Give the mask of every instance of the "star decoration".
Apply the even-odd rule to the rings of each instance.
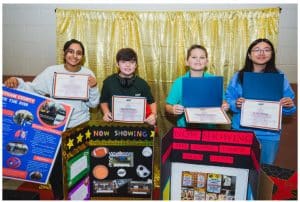
[[[74,147],[73,141],[74,140],[70,138],[67,144],[69,151],[73,145]]]
[[[85,133],[86,139],[87,140],[91,138],[91,134],[89,130]]]
[[[77,142],[78,144],[83,141],[82,140],[83,137],[81,133],[75,138],[77,138]]]
[[[151,131],[151,133],[150,137],[154,137],[155,135],[155,131]]]
[[[297,190],[297,172],[295,172],[288,180],[275,177],[271,177],[271,178],[276,186],[277,186],[277,192],[273,194],[272,200],[287,200],[289,199],[294,200],[294,198],[298,198],[297,197],[293,195],[293,190]]]

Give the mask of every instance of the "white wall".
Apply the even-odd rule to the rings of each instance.
[[[282,11],[280,15],[279,32],[279,43],[277,59],[277,66],[287,74],[291,83],[297,83],[297,17],[297,4],[230,4],[225,4],[136,4],[47,4],[3,4],[3,66],[3,75],[35,75],[41,72],[45,67],[56,63],[56,29],[55,8],[70,8],[89,9],[112,10],[129,10],[152,11],[185,10],[206,10],[229,9],[252,8],[281,7]]]

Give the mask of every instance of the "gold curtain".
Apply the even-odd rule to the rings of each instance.
[[[150,12],[83,10],[56,9],[57,55],[57,63],[63,63],[62,49],[65,42],[73,37],[82,41],[86,49],[85,65],[94,71],[101,89],[103,80],[109,75],[117,71],[116,67],[115,56],[119,48],[128,47],[135,49],[138,55],[138,74],[149,83],[158,105],[158,126],[160,135],[165,134],[175,122],[174,117],[167,116],[164,109],[165,99],[172,83],[176,78],[186,72],[185,63],[187,49],[193,44],[201,44],[207,48],[209,56],[208,71],[216,75],[224,76],[224,87],[225,89],[232,75],[243,66],[248,46],[254,40],[258,38],[269,38],[277,48],[279,15],[279,8],[265,8],[260,9],[219,10],[203,11]],[[101,118],[100,110],[96,110],[93,115],[93,119]]]
[[[85,65],[94,71],[101,89],[104,78],[117,71],[115,59],[115,55],[120,48],[129,47],[134,48],[138,55],[138,74],[150,84],[154,96],[158,105],[158,127],[160,136],[166,133],[176,122],[175,117],[166,114],[164,109],[165,99],[174,80],[186,72],[185,63],[187,49],[193,44],[201,44],[207,48],[209,57],[208,71],[216,75],[224,76],[224,87],[225,89],[232,75],[243,66],[247,49],[250,43],[258,38],[268,38],[273,42],[276,50],[278,37],[279,8],[268,8],[264,9],[215,10],[210,11],[142,12],[87,10],[56,9],[57,60],[57,64],[63,62],[62,50],[64,43],[72,38],[82,41],[86,49]],[[155,141],[154,170],[154,186],[159,187],[159,137]],[[92,119],[101,119],[100,109],[92,111]]]

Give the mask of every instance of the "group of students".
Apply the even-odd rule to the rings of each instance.
[[[74,108],[67,127],[72,128],[90,119],[89,108],[94,108],[100,105],[103,115],[103,120],[107,122],[113,121],[112,112],[112,97],[116,95],[145,97],[147,101],[147,115],[145,122],[151,125],[155,125],[157,117],[157,106],[148,83],[135,73],[138,65],[138,60],[136,52],[130,48],[123,48],[119,50],[116,56],[117,65],[120,71],[107,77],[103,82],[101,96],[97,85],[97,81],[93,72],[82,64],[85,53],[84,45],[78,40],[72,39],[66,42],[63,48],[64,58],[64,64],[49,66],[31,82],[25,82],[20,78],[12,77],[4,82],[5,86],[12,88],[16,88],[25,90],[46,96],[53,97],[53,78],[55,73],[84,74],[88,75],[89,96],[88,100],[82,100],[60,99],[59,101],[70,105]],[[251,43],[247,51],[244,67],[239,71],[233,75],[225,93],[225,97],[221,107],[226,111],[230,110],[233,114],[232,121],[232,129],[239,130],[252,130],[261,144],[262,152],[261,163],[273,164],[278,150],[280,135],[280,131],[276,131],[251,128],[245,128],[240,125],[241,106],[244,101],[242,84],[244,72],[271,73],[275,73],[284,74],[275,66],[275,52],[272,43],[267,39],[258,39]],[[182,127],[187,127],[182,100],[182,80],[186,77],[209,77],[214,76],[206,71],[208,62],[208,54],[206,48],[200,45],[192,45],[187,52],[186,64],[189,68],[189,71],[175,80],[166,99],[166,103],[165,110],[169,113],[178,116],[177,126]],[[291,115],[297,110],[293,101],[294,97],[294,93],[285,75],[284,78],[283,97],[280,101],[282,108],[283,115]],[[61,170],[56,171],[61,173]]]
[[[280,137],[281,131],[270,130],[254,128],[243,127],[240,125],[241,113],[241,109],[242,103],[246,100],[243,97],[243,90],[242,85],[244,72],[269,73],[274,73],[283,74],[283,72],[277,69],[275,63],[275,51],[272,43],[267,39],[257,39],[250,44],[246,54],[245,64],[241,70],[234,74],[227,87],[225,94],[225,98],[221,107],[226,111],[231,110],[232,114],[232,129],[237,130],[250,130],[254,132],[261,145],[261,163],[272,164],[274,163],[279,146]],[[205,71],[208,63],[208,56],[206,48],[200,45],[192,45],[187,52],[186,64],[189,68],[189,71],[184,75],[176,79],[166,99],[166,110],[167,112],[178,116],[177,126],[186,127],[187,123],[184,114],[184,107],[182,104],[182,80],[186,77],[207,77],[214,76]],[[284,74],[283,93],[283,97],[280,101],[283,115],[291,115],[296,111],[296,107],[293,101],[295,95],[285,75]]]

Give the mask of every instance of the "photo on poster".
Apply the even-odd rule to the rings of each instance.
[[[89,176],[88,176],[84,178],[81,181],[69,191],[68,196],[68,200],[86,200],[90,198],[90,183]]]
[[[91,159],[91,197],[136,197],[141,198],[146,197],[150,197],[152,192],[152,182],[153,172],[152,168],[153,162],[153,148],[149,146],[100,146],[90,147],[91,151],[90,155]]]
[[[172,183],[171,186],[171,199],[174,200],[245,200],[247,191],[249,169],[245,169],[229,167],[192,164],[173,162],[171,166],[172,173],[171,178]]]
[[[50,100],[47,100],[41,104],[38,110],[38,117],[41,121],[44,124],[50,127],[56,127],[60,126],[64,124],[66,119],[66,110],[63,105],[54,101]]]
[[[132,152],[124,152],[118,151],[120,152],[109,152],[109,167],[133,167],[133,164],[134,156]]]
[[[68,186],[70,187],[72,186],[82,178],[83,176],[88,174],[90,169],[90,162],[89,153],[89,149],[85,149],[87,150],[82,151],[72,158],[68,160],[66,165],[67,167],[67,176]]]

